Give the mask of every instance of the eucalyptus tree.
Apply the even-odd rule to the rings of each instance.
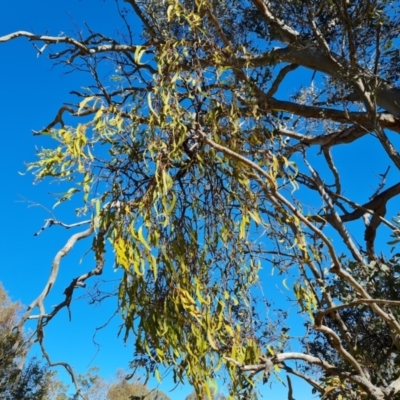
[[[127,34],[108,36],[88,28],[74,36],[50,36],[21,31],[0,37],[2,43],[24,36],[41,48],[44,43],[52,61],[90,73],[87,91],[76,92],[76,105],[62,105],[54,120],[35,134],[51,136],[55,145],[38,150],[37,159],[28,166],[38,181],[50,178],[66,182],[68,189],[58,202],[79,196],[82,204],[72,225],[51,218],[43,228],[57,224],[78,229],[55,257],[47,285],[25,313],[22,320],[37,318],[35,340],[41,342],[44,328],[62,308],[69,307],[74,293],[114,262],[122,274],[116,295],[126,335],[134,336],[134,363],[159,376],[159,366],[169,367],[177,383],[187,378],[199,396],[211,396],[220,373],[229,378],[232,397],[246,398],[256,383],[285,372],[306,380],[322,397],[336,398],[400,399],[399,324],[398,222],[394,200],[400,192],[399,174],[400,156],[396,149],[400,129],[399,38],[399,1],[323,0],[292,1],[258,0],[125,0],[118,9]],[[45,300],[57,276],[61,260],[79,240],[90,241],[96,266],[83,274],[73,276],[61,302],[49,312]],[[304,335],[300,339],[292,336],[286,309],[270,314],[269,282],[259,270],[270,266],[281,273],[284,287],[295,276],[293,288],[283,296],[289,307],[296,301],[304,322]],[[108,245],[113,249],[112,259],[104,259]],[[354,160],[344,164],[351,148]],[[140,20],[140,34],[133,28]]]
[[[164,393],[156,389],[150,390],[146,385],[139,383],[132,382],[128,382],[124,380],[120,380],[112,385],[110,387],[107,394],[107,399],[112,400],[123,400],[127,399],[132,400],[170,400],[170,398]]]
[[[13,385],[18,374],[17,357],[21,354],[16,354],[13,351],[14,346],[19,349],[18,342],[21,338],[20,335],[13,334],[13,327],[17,322],[17,314],[20,308],[20,304],[11,301],[1,282],[0,285],[0,370],[1,374],[0,383],[0,393],[9,392]]]

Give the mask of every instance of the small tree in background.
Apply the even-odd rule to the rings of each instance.
[[[118,370],[116,374],[116,381],[109,386],[107,394],[107,400],[121,400],[125,399],[134,400],[171,400],[165,393],[156,389],[150,390],[146,384],[141,383],[137,380],[132,382],[126,379],[126,373],[122,370]]]
[[[205,395],[203,398],[199,398],[197,394],[194,392],[190,393],[185,399],[186,400],[203,400],[201,399],[207,400],[207,398]],[[226,397],[222,394],[218,393],[216,394],[212,394],[212,400],[226,400]],[[255,398],[248,399],[251,400],[257,400],[257,397],[253,397]]]
[[[19,369],[17,365],[17,357],[23,355],[15,352],[15,348],[19,348],[18,343],[21,339],[21,335],[12,331],[17,322],[17,313],[22,308],[20,304],[11,302],[4,288],[0,282],[0,393],[8,393],[11,387],[18,377],[19,373]]]
[[[42,364],[35,358],[31,359],[21,370],[20,367],[21,358],[25,357],[25,351],[23,343],[25,339],[21,332],[16,332],[12,329],[18,324],[18,314],[21,309],[21,304],[11,301],[1,283],[0,284],[0,398],[10,400],[61,400],[61,397],[56,397],[66,388],[56,378],[55,372],[49,371],[48,367]]]

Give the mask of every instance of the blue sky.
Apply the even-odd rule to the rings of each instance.
[[[0,45],[0,112],[3,152],[0,162],[3,174],[0,207],[2,218],[0,233],[0,247],[1,251],[0,278],[13,300],[28,304],[39,292],[47,279],[53,257],[70,233],[56,226],[37,237],[32,236],[43,226],[43,220],[50,217],[43,208],[30,206],[24,199],[41,204],[51,210],[54,200],[48,193],[60,191],[55,184],[32,185],[32,174],[18,175],[26,169],[23,163],[34,159],[35,147],[46,143],[46,138],[33,137],[32,130],[39,130],[52,120],[62,103],[74,100],[69,93],[88,84],[87,76],[78,73],[66,74],[64,68],[55,66],[44,56],[38,57],[35,48],[24,38]],[[101,306],[89,307],[84,300],[74,302],[72,309],[72,323],[68,322],[67,312],[63,312],[48,326],[46,343],[53,361],[64,360],[70,362],[82,374],[90,366],[99,366],[101,374],[106,378],[111,377],[119,367],[126,368],[133,352],[129,342],[125,347],[121,339],[116,338],[119,320],[117,316],[109,327],[98,334],[97,339],[101,346],[100,351],[93,345],[92,336],[95,328],[105,323],[115,307],[115,300],[105,301]],[[39,0],[35,2],[15,0],[11,2],[3,1],[0,7],[0,36],[15,31],[24,30],[36,33],[47,33],[55,36],[63,32],[70,35],[86,21],[94,30],[112,34],[120,24],[114,1],[88,0]],[[378,173],[385,172],[375,168],[380,162],[382,156],[373,138],[364,138],[359,147],[341,146],[339,151],[333,150],[340,170],[352,169],[352,181],[346,182],[347,194],[356,194],[355,199],[362,203],[375,187],[377,180],[368,184],[361,178],[366,169]],[[88,248],[79,244],[70,256],[62,263],[60,275],[49,304],[57,304],[66,282],[92,266],[90,257],[79,263],[81,257]],[[183,399],[191,391],[191,387],[178,388],[172,393],[167,393],[175,386],[167,377],[159,387],[174,399]],[[66,205],[55,209],[56,216],[65,221],[74,221],[73,209]],[[270,277],[270,272],[266,267],[262,274],[268,279],[269,285],[283,291],[282,277]],[[310,391],[299,384],[295,384],[295,397],[299,399],[311,398]],[[298,83],[298,74],[280,91],[283,96],[290,94]],[[284,397],[286,392],[280,385],[275,383],[272,398]],[[111,279],[116,277],[110,264],[105,277]],[[260,390],[266,395],[271,393],[266,386]],[[304,80],[309,76],[299,72]]]

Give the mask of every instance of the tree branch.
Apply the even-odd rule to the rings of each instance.
[[[337,68],[337,64],[332,62],[326,55],[324,51],[313,45],[305,46],[288,46],[284,48],[276,48],[265,53],[264,55],[255,57],[233,57],[224,61],[224,66],[237,67],[246,67],[244,66],[258,67],[274,65],[280,62],[286,62],[292,64],[297,64],[314,71],[319,71],[339,80],[343,80],[342,71]],[[400,117],[400,89],[389,84],[382,79],[377,79],[372,73],[363,70],[359,68],[360,75],[365,77],[366,80],[377,80],[376,85],[376,102],[378,106],[386,110],[395,117]],[[338,55],[332,55],[342,66],[347,71],[350,67],[343,58]]]
[[[265,0],[252,0],[252,2],[255,6],[260,12],[267,24],[273,28],[280,37],[274,38],[279,40],[294,44],[299,41],[299,33],[287,25],[283,21],[276,17],[274,15],[271,10],[271,6],[269,1]]]
[[[141,20],[152,37],[154,39],[158,38],[157,37],[157,34],[153,28],[150,24],[147,19],[142,12],[140,8],[137,4],[135,0],[124,0],[124,2],[129,3],[132,7],[134,11]]]
[[[299,66],[300,65],[295,64],[289,64],[282,68],[279,72],[271,87],[266,94],[266,98],[268,99],[272,97],[277,91],[278,90],[280,85],[289,72],[296,70]]]

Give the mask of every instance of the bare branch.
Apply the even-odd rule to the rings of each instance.
[[[384,215],[377,211],[385,208],[388,201],[400,193],[400,183],[394,185],[382,192],[378,195],[372,200],[366,203],[361,206],[356,205],[357,209],[354,212],[340,216],[341,221],[346,222],[355,220],[361,218],[366,211],[372,214],[378,213],[382,218]],[[352,202],[353,205],[357,204]],[[390,226],[393,227],[393,225]]]
[[[321,323],[323,317],[333,312],[334,311],[338,311],[346,308],[360,305],[379,304],[390,306],[400,307],[400,301],[389,300],[381,299],[359,299],[346,304],[339,305],[322,311],[319,311],[316,316],[315,321],[317,325]]]
[[[219,35],[225,47],[229,47],[230,46],[230,42],[229,41],[226,37],[217,19],[208,6],[206,6],[206,12],[208,16]]]
[[[147,19],[142,12],[140,8],[137,4],[135,0],[124,0],[124,2],[129,3],[132,7],[136,14],[141,20],[152,37],[153,39],[157,39],[158,37],[157,33],[155,31]]]
[[[375,192],[371,195],[370,200],[373,200],[380,192],[384,187],[386,183],[386,179],[390,170],[390,166],[388,166],[386,170],[383,174],[380,174],[381,180]]]
[[[289,375],[285,376],[287,377],[288,387],[288,400],[295,400],[293,396],[293,389],[291,380]]]
[[[348,143],[362,136],[369,131],[373,131],[375,129],[370,120],[369,114],[365,112],[351,112],[327,108],[304,105],[286,101],[277,100],[273,98],[268,101],[268,108],[272,110],[289,112],[298,116],[317,119],[326,119],[341,123],[355,124],[362,127],[363,131],[357,132],[357,136],[355,136],[353,131],[352,133],[355,137],[350,140],[344,141],[342,138],[341,143]],[[381,126],[400,133],[400,120],[389,114],[383,113],[378,115],[378,120]],[[324,137],[325,142],[327,137],[333,138],[331,137],[337,138],[337,133]]]
[[[296,70],[299,66],[300,65],[294,64],[289,64],[281,69],[278,74],[271,87],[266,94],[266,98],[268,99],[272,97],[277,91],[278,90],[280,85],[285,78],[289,72]]]
[[[331,212],[332,222],[333,227],[336,229],[344,241],[347,247],[351,252],[354,258],[360,263],[364,263],[363,257],[357,248],[355,244],[351,238],[349,233],[339,216],[334,207],[332,200],[329,196],[326,191],[323,183],[319,175],[312,167],[309,162],[305,158],[303,160],[309,169],[314,180],[315,184],[323,199],[327,204]]]
[[[90,227],[84,231],[74,234],[68,239],[66,243],[62,248],[56,255],[53,261],[50,275],[46,284],[43,290],[39,296],[29,305],[27,310],[22,317],[19,326],[21,327],[30,316],[33,310],[38,307],[40,311],[40,315],[46,315],[44,304],[44,300],[48,295],[52,288],[57,278],[61,259],[67,255],[71,250],[75,244],[77,242],[85,238],[90,236],[94,231],[94,227],[93,222]]]
[[[70,53],[70,59],[66,62],[71,65],[75,58],[82,56],[91,55],[108,52],[122,53],[126,53],[127,55],[134,54],[137,48],[137,45],[132,45],[120,44],[111,39],[105,38],[102,39],[108,43],[106,44],[91,44],[90,37],[82,42],[72,38],[63,36],[56,37],[44,35],[36,35],[29,32],[19,31],[0,37],[0,43],[7,42],[20,37],[25,37],[32,41],[39,41],[44,42],[47,44],[57,44],[64,43],[62,44],[72,45],[72,48],[51,55],[50,58],[54,59]],[[147,64],[140,64],[140,68],[148,69],[152,73],[156,73],[156,70]],[[108,44],[110,41],[113,44]],[[130,60],[134,63],[133,59]]]
[[[288,366],[284,363],[283,362],[280,366],[287,372],[292,374],[304,380],[319,392],[322,394],[325,393],[325,389],[320,386],[317,382],[308,376],[299,371],[292,368]]]
[[[29,32],[23,31],[19,31],[0,37],[0,43],[7,42],[20,37],[26,37],[33,41],[41,41],[47,43],[52,43],[57,44],[62,43],[71,44],[82,51],[82,54],[86,54],[89,53],[89,48],[80,42],[75,39],[69,37],[57,36],[58,37],[43,35],[36,35]]]
[[[378,138],[386,152],[397,168],[400,170],[400,155],[390,141],[382,128],[379,123],[378,123],[375,129]]]
[[[70,224],[66,224],[61,221],[56,220],[52,218],[50,218],[45,220],[45,224],[44,225],[39,231],[34,234],[34,236],[38,236],[39,235],[46,229],[54,225],[59,225],[67,229],[70,229],[84,225],[86,225],[92,222],[91,220],[81,221],[76,223]]]
[[[252,0],[253,3],[261,13],[268,25],[272,27],[276,32],[280,36],[276,39],[289,43],[297,43],[299,40],[299,34],[293,29],[287,25],[281,20],[274,16],[273,12],[271,10],[271,6],[268,0]]]
[[[323,153],[327,162],[328,165],[334,177],[336,191],[335,189],[335,194],[340,194],[341,192],[341,188],[339,172],[334,164],[329,146],[328,148],[324,147],[323,149]]]

